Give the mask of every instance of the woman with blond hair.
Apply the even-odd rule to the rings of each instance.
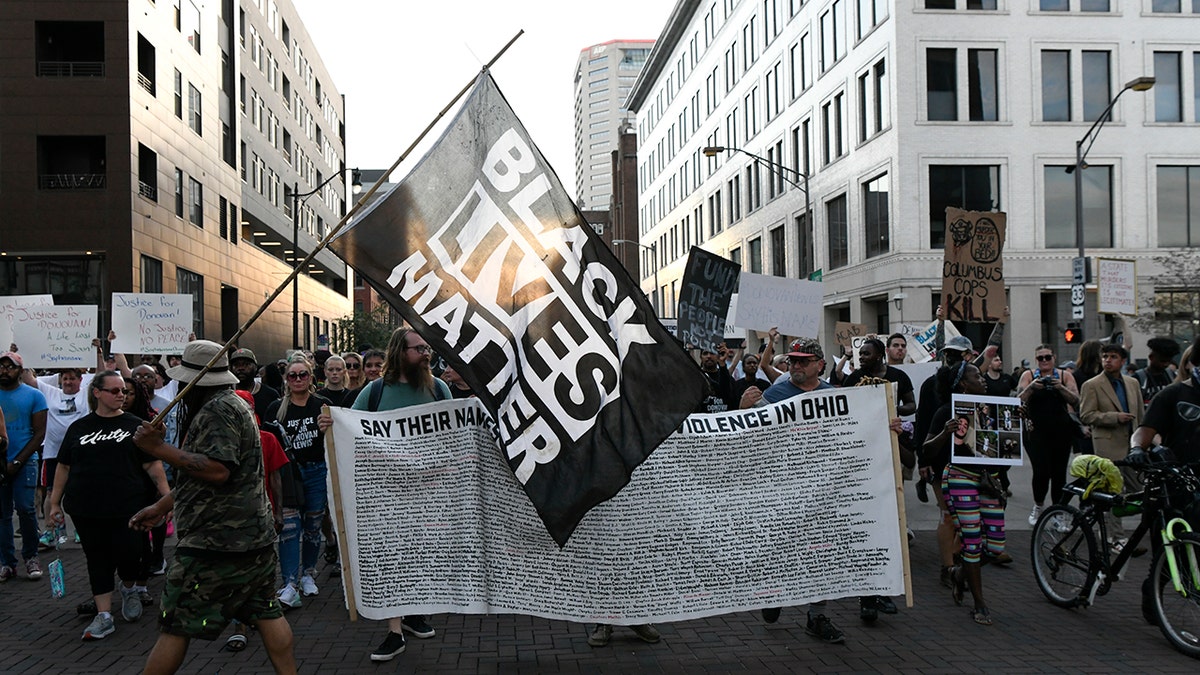
[[[363,367],[363,360],[360,354],[356,352],[345,352],[341,356],[345,363],[346,373],[346,378],[345,387],[350,390],[355,391],[360,390],[366,384]]]
[[[279,540],[279,557],[283,584],[278,593],[279,601],[286,607],[300,606],[300,596],[315,596],[319,592],[315,582],[317,560],[319,555],[327,498],[326,478],[327,468],[324,458],[323,432],[318,428],[317,421],[323,405],[330,405],[329,400],[316,394],[312,367],[307,359],[292,357],[285,370],[285,396],[267,407],[265,423],[277,422],[286,448],[291,448],[304,483],[304,503],[301,509],[301,532],[286,523]]]

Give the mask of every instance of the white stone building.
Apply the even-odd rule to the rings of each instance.
[[[655,252],[643,251],[643,286],[649,290],[657,276],[666,316],[672,316],[689,246],[696,245],[738,261],[746,271],[804,279],[819,269],[824,283],[823,342],[830,343],[835,320],[859,321],[882,333],[931,320],[940,297],[945,206],[1004,211],[1009,217],[1004,262],[1012,318],[1004,349],[1009,366],[1046,341],[1072,357],[1076,347],[1060,344],[1070,310],[1071,259],[1077,255],[1074,220],[1074,146],[1128,81],[1151,75],[1158,81],[1149,92],[1124,91],[1087,156],[1083,195],[1087,256],[1136,259],[1142,305],[1172,287],[1159,277],[1152,258],[1200,242],[1200,2],[1155,0],[679,0],[626,104],[638,119],[641,240]],[[1108,317],[1097,317],[1095,285],[1088,286],[1086,337],[1106,337],[1113,329]],[[732,146],[787,166],[782,172],[737,151],[704,157],[704,146]],[[1190,340],[1195,329],[1191,319],[1168,326],[1180,340]],[[983,323],[958,326],[979,344],[991,329]],[[807,223],[803,177],[808,175],[813,224]],[[1145,357],[1145,335],[1132,331],[1136,357]],[[1194,289],[1179,301],[1196,303]]]

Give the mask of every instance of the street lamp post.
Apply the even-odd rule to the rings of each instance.
[[[1080,279],[1078,274],[1074,275],[1073,286],[1079,286],[1080,292],[1086,278],[1087,263],[1085,249],[1083,210],[1083,186],[1082,171],[1087,168],[1085,159],[1114,106],[1122,94],[1128,90],[1143,92],[1152,88],[1156,80],[1151,76],[1142,76],[1129,81],[1111,100],[1105,109],[1076,145],[1075,164],[1066,168],[1067,173],[1074,173],[1075,234],[1077,241],[1079,265],[1082,265],[1084,279]],[[1084,303],[1080,301],[1083,294],[1073,289],[1073,306],[1080,308],[1073,314],[1085,327]]]
[[[659,302],[658,267],[658,261],[656,251],[656,242],[652,242],[649,246],[634,240],[622,239],[615,239],[611,242],[615,245],[626,244],[632,244],[650,251],[654,262],[654,302],[655,310],[661,316],[663,312],[659,307]]]
[[[299,217],[298,208],[301,198],[305,199],[315,194],[338,177],[344,175],[339,172],[332,175],[310,191],[302,193],[298,192],[298,183],[294,182],[292,197],[292,222],[293,226],[292,253],[293,269],[297,269],[300,263],[298,242],[299,232]],[[299,340],[299,313],[298,309],[299,297],[299,273],[298,270],[293,280],[292,336],[293,348],[297,349],[301,348]],[[352,183],[355,194],[361,189],[361,178],[359,169],[351,169],[352,175]]]
[[[752,158],[756,161],[768,165],[781,178],[797,189],[802,190],[805,196],[805,218],[807,227],[813,227],[809,186],[809,175],[798,170],[747,151],[739,147],[725,146],[708,146],[701,149],[705,157],[713,157],[722,152],[740,152]],[[786,175],[788,170],[804,181],[803,187]],[[801,250],[801,261],[804,256]]]

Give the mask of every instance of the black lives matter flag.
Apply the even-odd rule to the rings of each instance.
[[[629,480],[630,474],[694,409],[706,390],[702,373],[660,323],[633,280],[586,222],[486,71],[448,130],[408,176],[329,245],[387,299],[436,350],[462,374],[492,414],[510,465],[555,541],[562,546],[590,508],[614,496]]]

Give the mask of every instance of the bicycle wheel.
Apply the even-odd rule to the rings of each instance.
[[[1051,506],[1044,511],[1035,526],[1032,535],[1031,554],[1034,574],[1040,589],[1050,602],[1056,605],[1069,608],[1081,604],[1096,576],[1097,570],[1092,564],[1097,552],[1095,535],[1080,510],[1070,505],[1058,504]]]
[[[1159,580],[1154,586],[1153,602],[1155,613],[1162,633],[1176,649],[1194,658],[1200,658],[1200,576],[1191,562],[1200,563],[1200,534],[1190,533],[1183,535],[1169,546],[1162,549],[1153,562],[1151,579]],[[1181,583],[1184,588],[1177,592],[1172,582],[1167,559],[1168,548],[1174,554]]]

